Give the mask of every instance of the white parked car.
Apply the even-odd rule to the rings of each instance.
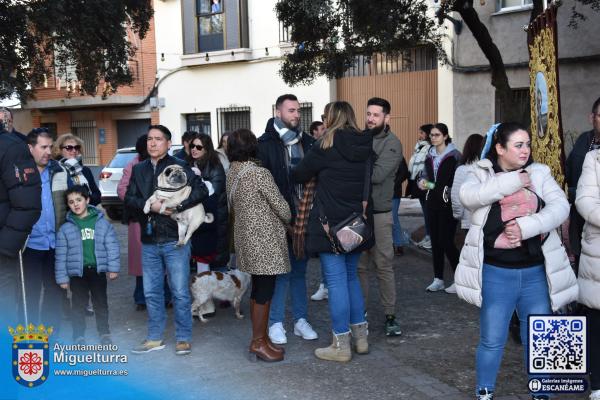
[[[123,203],[117,194],[117,187],[122,177],[124,167],[137,155],[135,147],[128,147],[126,148],[118,149],[114,157],[103,169],[99,177],[99,187],[101,194],[101,204],[109,218],[113,220],[120,220],[122,217]],[[183,145],[172,145],[169,151],[171,155],[180,150]]]

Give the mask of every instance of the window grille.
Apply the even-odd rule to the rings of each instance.
[[[186,114],[186,131],[192,131],[200,133],[204,133],[210,135],[211,133],[211,126],[210,113],[198,113],[194,114]]]
[[[376,54],[372,56],[356,56],[354,65],[345,72],[344,77],[370,76],[406,72],[420,71],[437,69],[437,56],[435,48],[428,46],[421,46],[401,51],[398,55]]]
[[[238,129],[251,129],[250,114],[250,107],[230,107],[226,108],[217,108],[218,133],[220,138],[223,133],[234,131]]]
[[[83,161],[84,165],[98,165],[96,138],[96,121],[90,120],[85,121],[72,121],[71,127],[72,133],[80,138],[84,142],[82,151],[83,155]]]

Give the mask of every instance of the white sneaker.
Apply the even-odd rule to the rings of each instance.
[[[321,283],[318,290],[311,296],[311,300],[315,301],[319,301],[323,300],[328,299],[328,289],[323,285],[325,284]]]
[[[451,283],[453,284],[445,289],[444,290],[445,292],[451,294],[455,294],[457,292],[456,289],[455,283]]]
[[[318,338],[318,334],[314,331],[311,325],[303,317],[295,323],[294,328],[294,334],[301,337],[306,340],[314,340]]]
[[[433,282],[426,288],[426,291],[430,292],[434,292],[444,290],[445,287],[444,282],[444,281],[438,278],[434,278]]]
[[[426,236],[421,242],[419,242],[418,246],[422,248],[430,250],[432,248],[430,236]]]
[[[600,390],[593,390],[590,394],[589,400],[600,400]]]
[[[269,337],[273,343],[278,344],[286,344],[287,342],[286,332],[281,322],[277,323],[275,323],[269,327]]]

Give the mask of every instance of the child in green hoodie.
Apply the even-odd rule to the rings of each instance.
[[[117,236],[111,224],[105,219],[103,214],[93,206],[89,205],[89,192],[86,187],[77,185],[67,190],[66,195],[67,204],[70,210],[67,214],[66,222],[61,227],[57,235],[56,252],[56,281],[64,289],[71,289],[73,310],[72,314],[73,340],[77,343],[84,343],[85,323],[85,310],[90,294],[95,308],[96,323],[102,344],[111,344],[111,340],[108,322],[107,279],[112,280],[117,278],[120,268],[120,254]]]

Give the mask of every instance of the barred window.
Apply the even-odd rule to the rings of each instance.
[[[83,161],[84,165],[99,165],[96,148],[96,121],[92,120],[85,120],[81,121],[72,121],[71,127],[72,133],[80,138],[84,143],[82,151],[83,155]]]
[[[223,133],[234,131],[238,129],[251,129],[250,114],[250,107],[229,107],[227,108],[218,108],[217,111],[218,130],[219,140]]]
[[[431,46],[421,46],[404,50],[397,55],[377,54],[370,56],[356,56],[354,65],[345,72],[344,77],[369,76],[407,72],[430,70],[437,69],[437,54],[435,48]]]
[[[198,113],[194,114],[186,114],[186,131],[192,131],[209,135],[211,134],[211,126],[210,113]]]

